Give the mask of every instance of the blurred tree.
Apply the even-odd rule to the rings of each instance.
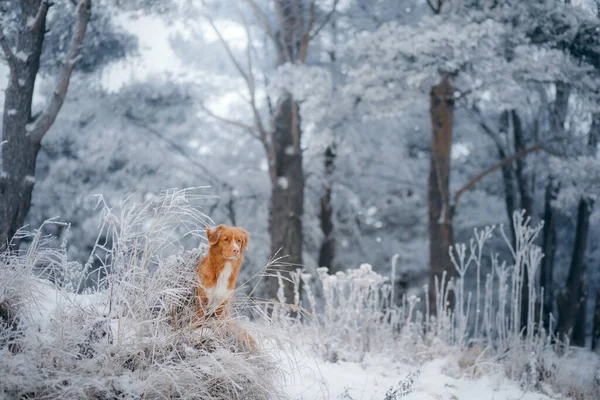
[[[35,166],[42,139],[54,122],[63,104],[74,68],[79,60],[91,13],[92,0],[82,0],[74,2],[75,18],[70,45],[56,78],[56,86],[46,107],[40,114],[32,115],[32,104],[36,78],[39,74],[44,40],[47,34],[47,18],[51,3],[46,0],[22,0],[18,6],[3,4],[0,28],[0,43],[10,70],[9,82],[5,92],[4,114],[2,140],[2,170],[0,174],[0,249],[8,247],[18,248],[20,238],[13,236],[22,225],[31,205],[31,197],[35,179]],[[15,35],[10,39],[4,32],[4,27],[15,21]]]

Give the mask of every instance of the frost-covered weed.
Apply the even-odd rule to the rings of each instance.
[[[395,400],[400,399],[406,396],[412,392],[412,387],[415,382],[418,378],[420,374],[420,368],[416,372],[408,374],[409,375],[399,382],[397,386],[391,388],[386,392],[384,400]]]
[[[194,326],[194,269],[204,249],[183,252],[180,245],[185,237],[199,233],[210,221],[194,204],[198,197],[189,191],[169,191],[155,199],[141,204],[124,203],[112,209],[100,199],[103,206],[99,238],[87,265],[78,267],[78,277],[73,275],[74,265],[68,262],[64,246],[54,250],[40,231],[32,233],[32,243],[25,253],[3,255],[0,259],[0,306],[3,325],[0,329],[0,398],[77,398],[128,399],[149,398],[248,399],[279,398],[277,363],[269,353],[251,345],[245,340],[244,322],[235,317],[219,321],[204,321],[201,330]],[[101,273],[96,275],[96,289],[85,294],[76,294],[72,289],[78,285],[61,285],[33,276],[62,276],[68,272],[70,281],[84,282],[93,265],[99,266]],[[51,268],[52,274],[38,271],[40,267]]]
[[[321,357],[333,362],[338,360],[361,361],[366,353],[375,353],[414,363],[458,351],[464,355],[458,357],[461,374],[478,375],[503,369],[510,378],[521,382],[523,389],[539,390],[542,383],[560,388],[565,394],[567,385],[559,382],[569,371],[560,367],[572,355],[568,345],[544,330],[540,317],[545,311],[536,308],[543,290],[531,284],[526,288],[527,302],[522,301],[525,276],[533,283],[543,255],[535,242],[543,225],[532,227],[529,219],[521,212],[514,214],[513,222],[516,238],[513,245],[501,226],[499,230],[512,255],[512,260],[501,262],[497,254],[491,254],[491,271],[483,277],[482,270],[486,244],[498,229],[494,226],[474,231],[474,237],[469,244],[458,244],[449,250],[458,277],[448,280],[444,277],[436,282],[435,288],[424,288],[435,291],[436,305],[429,305],[425,294],[425,305],[414,295],[405,295],[401,305],[394,304],[390,279],[373,272],[371,266],[364,264],[356,269],[329,275],[326,268],[318,268],[316,279],[298,270],[294,282],[303,281],[304,303],[298,305],[309,309],[311,316],[303,319],[297,318],[280,328],[289,330],[298,340],[310,343]],[[475,275],[475,294],[467,290],[465,283],[471,273]],[[574,386],[582,388],[593,384],[593,376],[578,381]],[[323,294],[322,307],[314,296],[312,285]],[[521,326],[521,313],[527,316],[525,328]],[[449,309],[450,299],[454,300],[455,307]],[[433,308],[438,311],[434,317]]]

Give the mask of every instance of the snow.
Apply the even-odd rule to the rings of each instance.
[[[28,54],[22,51],[20,51],[15,54],[15,56],[16,58],[24,62],[25,62],[28,60],[29,56]]]
[[[412,366],[383,357],[368,356],[361,363],[347,362],[330,363],[312,357],[308,351],[297,351],[294,358],[289,358],[284,369],[290,371],[289,380],[284,387],[285,392],[293,399],[341,399],[345,398],[358,399],[384,399],[388,389],[395,386],[409,374],[416,372],[419,366]],[[452,377],[449,371],[455,372],[459,369],[455,359],[452,356],[433,360],[421,366],[421,372],[412,388],[412,393],[403,398],[409,400],[436,400],[441,399],[480,400],[484,399],[505,400],[549,400],[551,398],[537,392],[524,392],[516,382],[509,380],[499,373],[474,379],[466,377]]]
[[[36,180],[34,176],[28,175],[25,178],[25,182],[29,183],[30,184],[34,184]]]
[[[287,190],[289,186],[289,182],[287,178],[285,177],[278,177],[277,179],[277,183],[278,187],[284,190]]]
[[[9,116],[13,116],[17,114],[17,110],[15,109],[9,109],[7,113]]]

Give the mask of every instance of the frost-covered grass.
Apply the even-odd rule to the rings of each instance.
[[[316,278],[299,270],[291,279],[304,290],[303,302],[296,305],[307,309],[305,318],[278,315],[275,319],[280,328],[288,331],[295,339],[309,347],[324,360],[331,362],[363,362],[366,358],[378,354],[418,367],[428,362],[453,355],[456,360],[461,376],[479,377],[500,372],[520,385],[523,390],[534,392],[560,393],[580,399],[600,399],[600,358],[590,354],[586,361],[577,365],[587,351],[569,348],[569,343],[544,330],[541,318],[545,310],[537,309],[543,290],[533,285],[528,286],[528,300],[525,304],[526,328],[521,327],[523,277],[525,273],[533,283],[543,256],[535,241],[543,226],[532,227],[522,213],[516,213],[513,220],[517,238],[514,247],[502,228],[490,227],[476,231],[468,246],[460,243],[450,250],[458,278],[436,282],[435,292],[437,315],[433,313],[434,307],[415,295],[405,296],[401,305],[392,304],[393,288],[389,279],[374,272],[369,264],[330,276],[325,268],[318,269]],[[513,260],[501,262],[496,254],[486,254],[485,245],[498,230],[509,248]],[[476,284],[473,292],[467,291],[465,283],[469,274],[474,274]],[[483,263],[486,256],[491,257],[491,272],[483,276]],[[313,292],[323,293],[322,299],[317,299]],[[449,307],[451,297],[456,307]],[[424,293],[431,289],[425,286]],[[393,264],[392,275],[396,268]]]
[[[520,321],[523,274],[535,277],[542,254],[534,243],[541,227],[531,227],[521,214],[515,214],[516,246],[505,237],[514,259],[504,263],[491,254],[491,272],[484,275],[485,244],[499,228],[478,229],[469,245],[458,245],[451,251],[458,278],[436,283],[437,313],[434,317],[431,305],[411,294],[398,305],[390,300],[396,298],[389,278],[376,274],[368,264],[329,276],[327,269],[319,269],[315,277],[299,270],[289,278],[296,286],[294,299],[284,299],[282,289],[277,302],[251,300],[239,294],[233,304],[232,316],[224,320],[205,320],[199,329],[194,319],[195,267],[206,249],[196,244],[205,226],[213,222],[198,210],[194,191],[171,191],[141,204],[123,203],[113,209],[100,198],[101,212],[98,239],[86,266],[68,261],[66,241],[56,245],[51,237],[43,236],[43,227],[34,233],[19,232],[31,241],[24,253],[0,255],[0,398],[115,398],[196,398],[200,399],[357,398],[398,399],[441,398],[547,399],[565,395],[577,399],[599,399],[599,359],[593,354],[571,347],[543,330],[539,319],[544,311],[534,309],[542,293],[534,285],[529,290],[527,329],[521,329]],[[464,281],[473,273],[477,284],[471,294]],[[259,343],[254,347],[243,339],[248,331]],[[451,295],[456,306],[451,310],[447,305]],[[392,278],[401,266],[392,265]],[[241,316],[254,315],[252,322]],[[184,252],[184,244],[195,249]],[[81,293],[82,286],[94,286]]]
[[[194,205],[195,198],[191,193],[173,191],[140,205],[124,203],[114,209],[103,203],[99,239],[86,266],[67,261],[65,245],[52,249],[50,239],[43,237],[40,231],[32,233],[32,242],[26,253],[6,255],[0,260],[0,299],[4,329],[0,329],[0,398],[34,398],[38,399],[79,398],[125,399],[156,398],[244,399],[278,397],[278,368],[271,353],[242,340],[245,322],[234,314],[231,318],[221,321],[206,320],[198,330],[193,322],[195,277],[194,269],[204,249],[184,253],[179,246],[186,237],[200,231],[209,221]],[[77,295],[73,289],[85,280],[94,263],[101,273],[94,273],[96,290]],[[53,282],[38,276],[52,278]]]

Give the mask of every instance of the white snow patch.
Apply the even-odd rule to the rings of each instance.
[[[293,156],[295,152],[293,146],[287,146],[284,151],[286,155],[291,156],[292,154]]]
[[[21,50],[22,51],[17,52],[15,55],[16,58],[24,62],[25,62],[28,60],[29,56],[30,55],[26,53]]]
[[[34,184],[36,180],[34,176],[28,175],[25,178],[25,182],[32,184]]]
[[[372,216],[376,214],[377,210],[378,211],[376,207],[373,206],[371,207],[367,210],[367,214],[368,216]]]
[[[284,190],[287,190],[289,187],[289,182],[287,178],[285,177],[278,177],[277,182],[278,187],[279,187]]]
[[[13,116],[17,114],[17,110],[15,109],[9,109],[7,113],[9,116]]]
[[[389,388],[394,387],[408,375],[417,371],[419,367],[406,364],[380,356],[376,357],[369,355],[361,363],[343,362],[330,363],[311,356],[307,353],[298,351],[294,357],[281,357],[284,361],[289,359],[290,366],[283,367],[292,373],[284,388],[287,395],[294,399],[383,399]],[[524,392],[516,383],[499,374],[484,377],[476,379],[450,377],[445,372],[455,368],[456,362],[449,358],[439,358],[427,363],[420,368],[420,375],[413,384],[411,393],[402,398],[408,400],[452,399],[469,400],[491,399],[498,400],[550,400],[550,398],[538,392]]]
[[[25,79],[21,78],[18,79],[18,84],[23,87],[23,85],[24,87],[26,83]]]

